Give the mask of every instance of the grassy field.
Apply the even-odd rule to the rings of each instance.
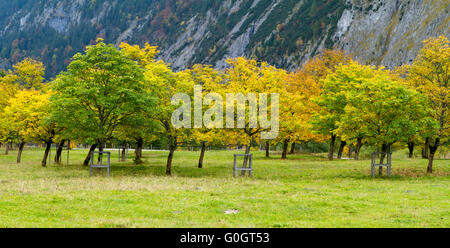
[[[205,158],[205,169],[196,169],[199,152],[176,151],[174,161],[174,177],[164,176],[167,152],[161,151],[144,152],[145,165],[134,166],[131,161],[118,163],[117,152],[113,152],[111,178],[100,175],[89,178],[89,169],[80,165],[86,153],[85,149],[71,151],[71,164],[59,166],[52,164],[45,169],[40,166],[42,150],[25,150],[22,165],[15,164],[15,151],[8,156],[0,155],[0,227],[283,227],[450,227],[450,160],[436,160],[436,172],[431,176],[425,174],[426,161],[421,159],[407,159],[404,152],[395,153],[393,160],[393,178],[380,177],[373,180],[370,176],[370,160],[359,161],[345,160],[331,162],[311,155],[292,155],[285,161],[275,158],[265,159],[263,153],[254,152],[255,178],[232,178],[233,152],[221,151],[207,151]],[[226,210],[238,210],[238,214],[225,214]]]

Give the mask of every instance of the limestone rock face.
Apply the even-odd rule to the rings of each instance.
[[[395,0],[397,1],[367,1],[358,5],[354,5],[350,8],[345,10],[338,24],[339,29],[336,35],[338,37],[337,46],[351,52],[362,61],[377,65],[382,64],[389,67],[411,62],[422,47],[422,41],[432,36],[446,35],[448,38],[450,33],[449,18],[450,5],[448,1],[429,1],[425,0],[405,1]],[[372,6],[371,10],[367,11],[360,11],[359,8],[367,9],[370,2]]]
[[[445,0],[224,0],[220,1],[208,0],[189,0],[185,1],[167,0],[146,1],[142,0],[74,0],[48,0],[44,1],[25,0],[21,1],[0,1],[0,67],[8,68],[14,63],[28,56],[42,60],[49,69],[48,76],[52,76],[63,70],[75,53],[82,51],[85,45],[92,44],[98,36],[111,43],[127,42],[141,44],[148,42],[160,47],[160,59],[171,63],[174,69],[183,69],[197,63],[208,63],[220,68],[227,67],[226,59],[241,56],[260,59],[289,70],[294,70],[307,60],[325,48],[337,47],[352,53],[360,62],[391,67],[412,61],[422,46],[421,41],[431,36],[450,35],[449,20],[450,5]]]

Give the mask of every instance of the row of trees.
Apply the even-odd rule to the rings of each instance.
[[[428,39],[413,64],[390,70],[385,68],[359,64],[350,55],[338,50],[327,50],[309,61],[298,72],[292,73],[251,59],[239,58],[228,60],[229,68],[221,72],[203,64],[175,73],[166,62],[156,60],[157,48],[149,45],[142,47],[121,43],[120,48],[98,41],[96,45],[88,46],[84,54],[76,54],[67,69],[49,83],[43,83],[44,68],[40,62],[26,59],[0,77],[0,134],[1,142],[8,144],[14,142],[19,144],[18,163],[26,142],[38,142],[47,144],[41,165],[46,166],[47,156],[52,143],[57,143],[60,148],[66,141],[71,140],[91,145],[85,164],[89,164],[90,154],[96,149],[103,150],[107,143],[135,144],[135,164],[142,163],[142,149],[144,145],[158,140],[166,142],[170,150],[165,173],[171,175],[173,155],[178,146],[183,143],[201,144],[202,149],[198,165],[202,168],[206,145],[210,144],[245,145],[247,154],[253,145],[264,143],[267,150],[271,143],[283,143],[283,158],[286,158],[289,144],[312,141],[323,142],[330,140],[329,158],[333,160],[336,143],[340,140],[339,159],[346,144],[354,148],[356,160],[363,144],[377,145],[386,153],[394,143],[406,143],[411,150],[417,142],[424,142],[429,160],[428,172],[432,172],[433,159],[439,146],[448,144],[449,129],[448,124],[448,89],[450,57],[449,41],[444,37]],[[200,114],[211,119],[213,123],[224,122],[227,116],[217,116],[217,98],[210,98],[208,93],[215,93],[225,99],[225,93],[278,93],[280,102],[279,117],[279,134],[276,140],[261,140],[261,133],[267,131],[267,127],[257,123],[250,124],[248,103],[246,111],[245,128],[219,128],[216,124],[207,128],[193,120],[194,129],[176,128],[171,124],[172,115],[182,103],[172,103],[172,96],[178,93],[187,94],[192,100],[200,94],[205,102],[201,105]],[[194,85],[203,85],[203,91],[196,92]]]

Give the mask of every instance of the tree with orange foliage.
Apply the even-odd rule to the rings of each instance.
[[[295,145],[296,142],[323,141],[325,137],[323,135],[314,133],[311,130],[310,120],[314,113],[318,111],[319,106],[311,100],[314,98],[320,96],[320,85],[312,76],[307,74],[304,70],[300,70],[294,73],[289,74],[286,78],[286,89],[280,100],[280,132],[279,139],[283,144],[282,160],[287,158],[287,151],[289,142]]]

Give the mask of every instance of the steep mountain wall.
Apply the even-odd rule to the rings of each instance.
[[[48,68],[48,76],[54,75],[65,68],[73,54],[82,50],[85,45],[95,42],[96,37],[103,37],[108,42],[118,44],[123,41],[140,44],[147,42],[160,46],[161,51],[160,58],[171,63],[175,69],[182,69],[196,63],[205,63],[212,64],[219,68],[226,66],[226,58],[240,56],[256,58],[290,70],[297,68],[306,60],[324,48],[339,47],[350,52],[363,62],[391,67],[411,61],[420,49],[422,40],[431,36],[443,35],[450,36],[449,15],[450,6],[447,0],[254,0],[100,0],[78,0],[74,1],[62,0],[14,0],[0,2],[0,66],[7,67],[27,56],[43,60]]]

